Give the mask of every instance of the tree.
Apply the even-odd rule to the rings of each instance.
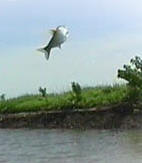
[[[136,103],[141,99],[142,95],[142,59],[140,57],[136,56],[136,57],[131,59],[129,65],[125,65],[124,64],[123,69],[119,69],[118,72],[118,77],[123,79],[127,81],[128,89],[128,101],[133,102],[131,103]]]

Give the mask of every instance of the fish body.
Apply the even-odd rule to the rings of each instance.
[[[68,36],[68,32],[69,33],[67,28],[64,26],[58,26],[55,30],[51,30],[52,34],[52,37],[48,44],[48,45],[45,46],[45,47],[38,49],[40,51],[44,53],[47,60],[48,60],[50,55],[51,49],[57,47],[61,48],[61,44],[63,44],[66,40]]]

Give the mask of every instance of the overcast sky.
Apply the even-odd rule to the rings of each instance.
[[[58,92],[68,90],[72,81],[78,82],[83,86],[94,86],[98,84],[110,84],[118,82],[117,77],[117,70],[122,67],[124,63],[128,63],[131,58],[136,55],[142,56],[142,0],[92,0],[69,0],[71,1],[63,0],[14,0],[0,0],[0,93],[6,93],[7,97],[12,97],[28,93],[38,93],[38,86],[47,87],[49,92]],[[52,50],[49,61],[47,61],[42,53],[36,51],[40,46],[48,42],[50,38],[49,30],[59,25],[65,25],[69,28],[70,36],[67,41],[62,47],[62,50],[57,48]]]

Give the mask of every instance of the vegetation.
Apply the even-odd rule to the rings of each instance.
[[[70,109],[79,108],[83,109],[108,105],[120,103],[126,99],[127,91],[127,87],[124,85],[103,86],[99,87],[93,87],[83,88],[81,89],[80,85],[77,83],[72,83],[72,91],[67,92],[60,94],[48,94],[48,96],[44,97],[40,95],[27,95],[3,101],[0,101],[0,113],[9,113],[37,111],[61,110],[66,109]]]
[[[100,108],[103,106],[122,103],[123,102],[127,102],[133,105],[142,100],[142,61],[139,57],[135,57],[135,58],[131,60],[129,65],[124,65],[123,68],[118,70],[118,77],[127,81],[127,84],[122,85],[104,86],[81,88],[81,87],[78,83],[74,82],[71,83],[71,91],[59,94],[48,94],[48,97],[47,95],[46,88],[42,88],[41,86],[39,89],[39,93],[41,94],[35,95],[27,95],[16,98],[6,100],[4,95],[3,93],[0,97],[0,113],[11,113],[42,111],[57,110],[76,109],[80,108],[81,109],[85,109],[95,107]]]
[[[123,79],[127,81],[128,89],[127,101],[132,102],[130,103],[134,104],[138,102],[142,99],[142,61],[140,57],[136,56],[136,57],[132,59],[131,58],[130,65],[125,65],[123,66],[123,70],[118,70],[118,77]]]
[[[4,101],[5,99],[5,94],[1,94],[0,97],[0,101]]]
[[[80,104],[82,97],[81,93],[82,95],[82,90],[80,85],[79,84],[79,83],[72,82],[71,84],[72,90],[70,99],[69,99],[74,107],[75,108],[79,108],[80,106]]]
[[[39,91],[42,96],[42,97],[46,97],[47,93],[46,92],[46,88],[39,87]]]

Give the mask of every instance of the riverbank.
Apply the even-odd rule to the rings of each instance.
[[[0,128],[73,128],[88,129],[90,128],[99,129],[128,128],[141,128],[142,124],[142,114],[139,107],[137,114],[133,108],[131,103],[130,105],[128,101],[129,93],[129,88],[125,85],[102,86],[98,87],[89,87],[80,89],[76,83],[76,88],[72,87],[71,91],[59,94],[49,94],[43,97],[42,94],[32,95],[27,95],[16,98],[9,99],[0,101]]]
[[[51,111],[45,112],[47,111],[36,112],[22,113],[4,114],[0,114],[0,128],[51,128],[49,129],[58,128],[66,128],[70,129],[74,128],[83,129],[115,129],[117,128],[122,129],[142,128],[142,112],[136,113],[131,113],[131,110],[129,109],[129,105],[128,103],[124,103],[122,104],[110,106],[99,108],[83,109],[79,109],[59,111]]]

